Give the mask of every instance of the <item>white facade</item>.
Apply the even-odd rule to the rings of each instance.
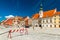
[[[50,17],[42,18],[41,22],[41,26],[44,27],[52,27],[53,28],[54,27],[59,28],[60,26],[60,16],[58,15],[54,15],[56,16]]]

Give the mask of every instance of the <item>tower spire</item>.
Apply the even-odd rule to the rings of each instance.
[[[40,10],[43,10],[42,4],[40,4]]]
[[[40,6],[40,11],[39,12],[40,18],[43,17],[43,8],[41,3]]]

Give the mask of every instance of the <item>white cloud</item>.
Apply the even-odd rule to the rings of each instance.
[[[7,15],[9,16],[5,16],[5,18],[11,18],[15,16],[12,15]]]

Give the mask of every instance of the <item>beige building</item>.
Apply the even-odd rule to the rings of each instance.
[[[33,15],[32,18],[32,27],[39,27],[39,22],[38,24],[39,20],[38,22],[39,18],[39,14],[37,13]]]
[[[28,22],[29,26],[32,26],[32,18],[29,18]]]
[[[32,19],[32,26],[37,27],[39,27],[38,20],[39,19]]]
[[[44,11],[42,10],[38,13],[34,15],[34,18],[36,18],[40,20],[38,22],[40,27],[45,27],[56,28],[60,28],[60,11],[59,13],[56,9],[52,9],[54,10],[51,10],[43,12]],[[37,14],[38,14],[38,15],[37,16]],[[40,15],[41,14],[41,17]],[[42,12],[41,12],[41,11],[42,11]]]
[[[13,24],[13,26],[17,27],[21,27],[20,22],[23,20],[22,17],[17,16],[15,17],[14,17],[12,22]]]
[[[50,10],[46,12],[48,13],[44,13],[42,18],[41,21],[41,26],[44,27],[48,27],[55,28],[53,27],[59,28],[60,26],[60,12],[57,12],[55,8],[54,10]],[[44,16],[45,16],[45,17],[44,18]]]
[[[41,26],[44,27],[48,27],[55,28],[53,27],[59,28],[60,26],[60,12],[57,12],[55,8],[54,10],[50,10],[43,13],[43,17],[41,19]]]

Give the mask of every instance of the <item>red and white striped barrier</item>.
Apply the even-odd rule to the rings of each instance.
[[[21,29],[9,30],[8,37],[11,38],[12,38],[11,34],[12,35],[11,33],[16,32],[20,32],[21,34],[26,33],[24,34],[28,34],[28,32],[27,28],[19,28]]]

